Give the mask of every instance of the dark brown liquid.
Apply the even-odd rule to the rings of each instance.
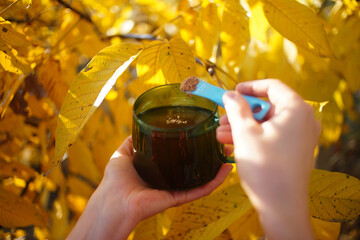
[[[206,109],[195,107],[164,107],[147,110],[138,117],[144,122],[152,126],[163,129],[158,131],[141,126],[134,122],[133,131],[133,144],[136,151],[134,158],[135,167],[142,178],[153,187],[165,189],[187,189],[199,186],[213,179],[222,163],[225,159],[222,153],[222,147],[216,140],[215,130],[217,125],[216,119],[212,116],[212,112]]]

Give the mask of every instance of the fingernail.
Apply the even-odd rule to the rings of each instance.
[[[234,99],[236,98],[236,95],[234,91],[228,91],[224,94],[227,98]]]
[[[224,94],[223,99],[224,105],[225,105],[231,101],[235,100],[236,98],[237,97],[235,92],[233,91],[228,91]]]

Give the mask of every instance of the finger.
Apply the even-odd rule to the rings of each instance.
[[[225,144],[233,144],[233,140],[231,130],[230,125],[225,125],[227,126],[219,126],[216,131],[216,137],[219,142]]]
[[[219,120],[220,125],[224,125],[229,124],[228,118],[226,114],[222,116]]]
[[[224,181],[233,168],[233,164],[227,163],[222,165],[218,172],[216,176],[213,180],[206,184],[197,188],[186,191],[179,191],[173,192],[174,200],[174,205],[172,206],[178,206],[183,204],[200,198],[208,195],[224,182]]]
[[[127,156],[133,156],[134,152],[132,144],[132,136],[128,136],[121,145],[114,153],[111,157],[111,159],[119,157],[124,155]]]
[[[265,79],[263,80],[251,81],[239,83],[236,87],[236,89],[239,93],[259,97],[267,97],[271,103],[275,106],[279,104],[282,105],[287,105],[292,103],[291,98],[300,98],[297,93],[285,84],[279,80],[273,79]]]
[[[251,110],[249,105],[243,97],[238,93],[233,91],[229,91],[224,94],[223,100],[225,108],[232,131],[233,139],[235,141],[234,137],[241,136],[241,132],[251,129],[259,127],[258,122],[254,118]]]

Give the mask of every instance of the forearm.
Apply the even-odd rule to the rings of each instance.
[[[286,212],[282,211],[260,211],[259,214],[261,222],[268,240],[285,240],[289,239],[298,240],[310,240],[314,239],[312,229],[310,223],[310,217],[306,210],[307,209],[297,209],[295,208],[291,211]]]
[[[295,194],[299,192],[293,191],[293,193],[284,190],[283,194],[277,194],[259,197],[258,195],[249,191],[249,197],[259,214],[261,222],[268,240],[285,240],[289,239],[298,240],[312,240],[314,238],[310,222],[310,217],[307,199],[307,197],[302,194]]]
[[[115,239],[126,240],[133,229],[137,224],[133,221],[129,220],[126,211],[126,207],[120,207],[121,202],[111,202],[113,200],[107,196],[103,188],[99,187],[90,198],[86,208],[71,232],[67,238],[68,240],[77,239],[75,240],[84,239]],[[116,209],[116,215],[110,213]],[[122,211],[118,211],[118,209],[122,209]]]

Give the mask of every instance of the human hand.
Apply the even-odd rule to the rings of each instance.
[[[210,182],[200,187],[194,189],[181,191],[168,191],[149,188],[145,182],[138,175],[133,165],[133,150],[131,137],[128,137],[112,156],[105,170],[104,177],[98,188],[90,199],[85,211],[69,236],[69,239],[80,239],[84,238],[97,239],[126,239],[132,230],[140,221],[156,214],[168,208],[180,205],[200,198],[209,194],[223,182],[232,168],[232,164],[223,164],[215,178]]]
[[[220,126],[217,130],[217,138],[221,143],[234,144],[234,153],[242,185],[254,206],[258,211],[269,238],[282,239],[311,239],[312,237],[309,221],[309,217],[307,201],[307,196],[310,173],[314,163],[314,152],[320,132],[320,123],[315,119],[312,107],[304,102],[299,95],[278,80],[262,80],[251,82],[239,83],[235,91],[228,92],[223,98],[227,115],[221,118]],[[252,95],[258,97],[268,97],[273,106],[265,122],[258,122],[254,119],[250,108],[241,94]],[[280,227],[279,231],[274,230]]]

